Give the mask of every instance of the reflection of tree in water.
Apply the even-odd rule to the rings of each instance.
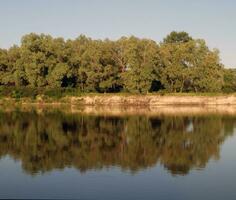
[[[228,135],[232,134],[236,121],[233,117],[215,116],[198,116],[193,117],[167,116],[156,117],[140,116],[119,117],[93,116],[73,114],[64,114],[60,112],[53,112],[41,114],[34,112],[0,113],[0,157],[4,156],[8,154],[14,158],[21,160],[24,170],[32,174],[39,172],[44,172],[52,170],[56,168],[74,167],[83,172],[90,169],[100,169],[104,167],[119,166],[123,169],[127,169],[133,172],[149,167],[151,167],[159,163],[165,167],[173,174],[187,174],[191,169],[198,168],[204,168],[210,159],[219,159],[220,145]]]

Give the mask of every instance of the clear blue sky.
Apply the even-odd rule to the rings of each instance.
[[[116,39],[122,36],[134,35],[140,37],[146,37],[151,38],[159,42],[164,37],[173,30],[181,31],[182,30],[189,32],[194,38],[204,38],[211,48],[218,48],[221,52],[222,61],[225,65],[236,68],[236,0],[0,0],[0,48],[7,48],[13,44],[19,44],[21,36],[31,32],[52,34],[54,36],[61,36],[67,38],[74,38],[81,34],[85,34],[93,38],[105,38]]]

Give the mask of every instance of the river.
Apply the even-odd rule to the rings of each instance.
[[[236,199],[236,153],[236,114],[227,112],[219,112],[215,109],[209,111],[205,108],[198,109],[191,107],[179,109],[172,108],[158,109],[151,111],[144,108],[133,108],[130,113],[126,109],[114,110],[110,112],[104,109],[84,108],[73,109],[65,107],[66,108],[28,108],[0,109],[0,198],[43,198],[84,199],[88,200],[99,199],[130,200],[153,199]]]

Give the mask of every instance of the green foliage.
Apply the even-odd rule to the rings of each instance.
[[[48,88],[44,90],[42,94],[52,98],[59,99],[66,96],[80,96],[81,92],[80,90],[73,88]]]
[[[185,32],[178,32],[175,31],[171,32],[166,38],[165,37],[163,41],[165,44],[172,43],[183,43],[188,42],[193,40],[193,38],[189,36],[189,34]]]
[[[151,90],[152,82],[158,79],[158,67],[160,59],[159,58],[159,47],[154,41],[145,39],[140,40],[140,39],[133,37],[129,38],[123,38],[117,42],[120,46],[120,50],[122,53],[121,57],[123,58],[123,67],[121,75],[123,79],[123,83],[125,88],[130,92],[139,93],[146,93]]]
[[[47,91],[49,88],[56,91],[52,93],[58,97],[64,95],[59,92],[67,92],[62,88],[73,88],[77,91],[84,92],[90,92],[109,93],[126,91],[132,93],[145,93],[162,90],[169,92],[215,92],[226,91],[235,91],[234,86],[235,85],[233,71],[224,72],[222,64],[220,62],[218,51],[209,49],[203,40],[195,40],[185,32],[171,32],[164,40],[160,47],[155,41],[147,39],[142,39],[135,37],[123,37],[116,41],[107,40],[93,40],[82,35],[75,39],[66,41],[62,38],[54,38],[49,35],[31,33],[22,37],[22,42],[20,46],[14,46],[7,50],[0,49],[0,85],[4,87],[30,88],[34,91],[42,90]],[[13,97],[23,96],[15,90]]]
[[[3,97],[10,97],[18,99],[20,98],[29,97],[35,99],[38,94],[42,94],[43,92],[43,88],[38,88],[22,87],[17,87],[11,86],[7,87],[1,86],[0,89],[0,96]]]
[[[217,92],[221,91],[223,84],[223,68],[219,61],[219,56],[217,50],[212,51],[208,48],[203,40],[190,40],[189,42],[181,43],[177,43],[163,44],[161,47],[161,55],[162,63],[161,74],[160,79],[166,90],[170,92]]]
[[[224,69],[224,79],[223,92],[230,93],[235,92],[236,90],[236,70],[232,69]]]

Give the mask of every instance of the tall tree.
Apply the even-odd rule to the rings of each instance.
[[[121,51],[120,60],[123,60],[123,69],[122,74],[124,87],[131,92],[142,93],[146,93],[151,90],[152,82],[159,78],[158,74],[159,66],[159,49],[158,45],[154,41],[146,39],[139,39],[135,37],[128,38],[123,38],[117,42],[121,44]]]
[[[222,65],[220,64],[218,52],[214,50],[213,52],[206,46],[205,41],[201,40],[189,40],[191,41],[180,43],[163,43],[160,50],[161,54],[162,65],[161,74],[161,81],[167,90],[167,91],[172,92],[194,91],[195,92],[213,92],[220,91],[222,87],[223,82],[222,71]]]

